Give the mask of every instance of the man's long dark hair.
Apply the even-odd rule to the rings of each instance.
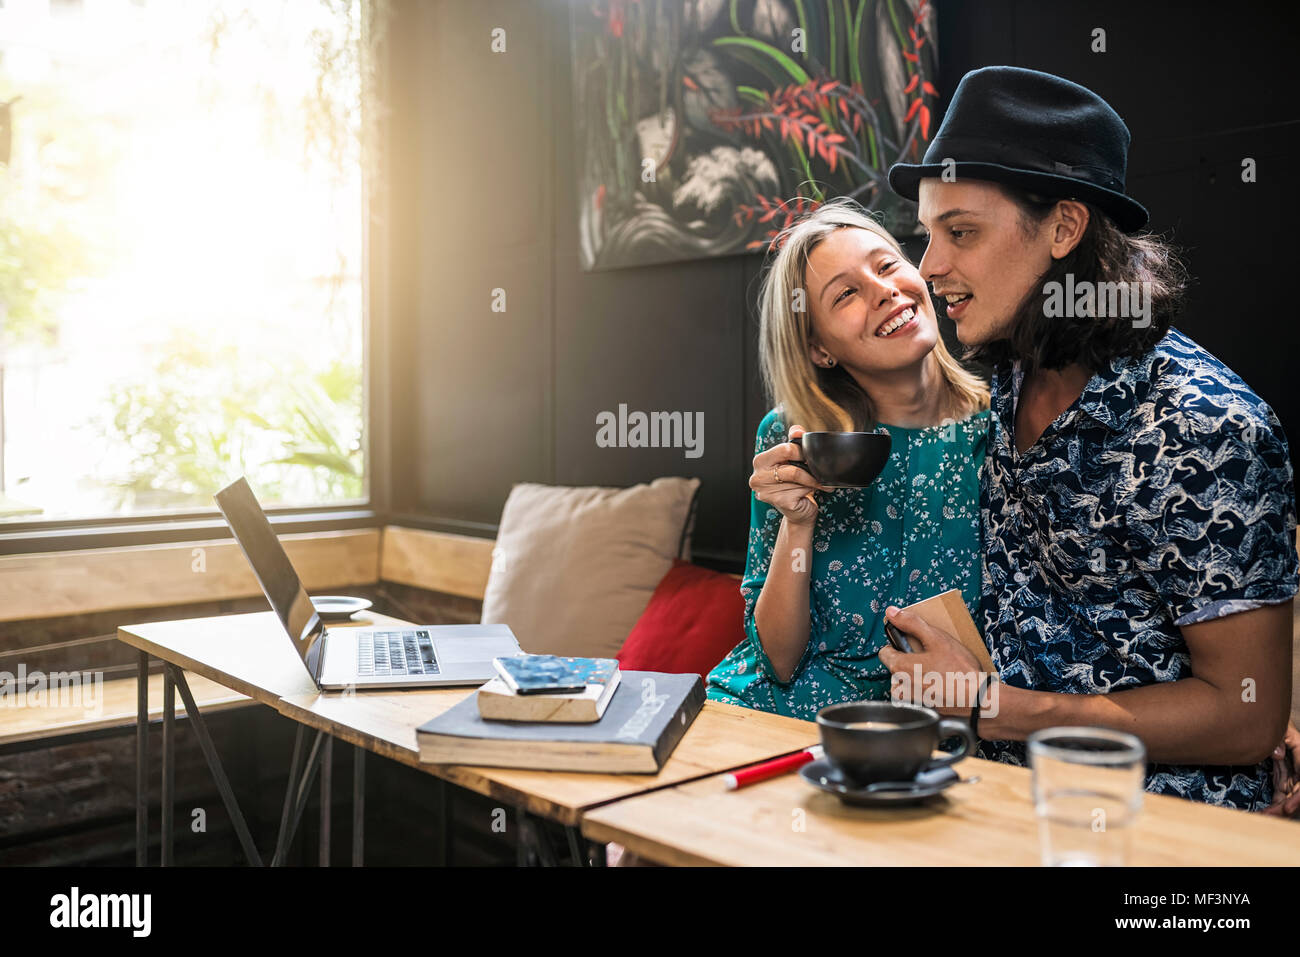
[[[1053,262],[1018,308],[1006,337],[972,348],[969,358],[998,367],[1018,358],[1027,373],[1036,369],[1058,369],[1077,362],[1094,372],[1104,371],[1116,355],[1139,355],[1149,350],[1166,334],[1181,307],[1187,284],[1187,273],[1175,248],[1153,234],[1126,235],[1099,209],[1087,203],[1090,215],[1082,238],[1069,254]],[[1150,325],[1135,329],[1131,318],[1047,316],[1045,307],[1051,282],[1065,287],[1067,274],[1073,274],[1073,283],[1150,283]],[[1033,236],[1060,200],[1003,186],[1005,193],[1020,209],[1020,224],[1027,236]]]

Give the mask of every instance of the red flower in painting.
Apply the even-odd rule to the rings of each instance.
[[[746,250],[751,251],[759,250],[766,246],[780,250],[788,236],[784,232],[805,209],[812,211],[819,207],[821,203],[799,195],[792,200],[784,200],[777,197],[769,198],[760,194],[756,196],[760,205],[739,205],[732,217],[739,227],[754,221],[761,209],[764,214],[758,217],[757,222],[772,224],[772,228],[768,228],[765,239],[750,241],[746,246]],[[785,216],[777,222],[782,212]]]
[[[922,80],[920,71],[920,60],[919,54],[927,39],[923,31],[923,20],[928,13],[927,0],[921,0],[914,15],[914,24],[907,30],[914,51],[902,50],[902,55],[908,62],[907,70],[911,75],[911,79],[903,90],[904,94],[913,94],[920,86],[920,92],[916,93],[904,118],[904,122],[911,122],[915,116],[919,125],[922,140],[928,140],[931,117],[930,107],[923,102],[923,96],[938,97],[938,91],[931,83]]]

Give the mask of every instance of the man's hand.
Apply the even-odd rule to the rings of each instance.
[[[1274,803],[1262,813],[1280,816],[1300,816],[1300,742],[1300,732],[1294,723],[1289,723],[1283,741],[1275,749],[1272,756],[1273,762]]]
[[[981,678],[979,661],[956,638],[929,624],[914,612],[890,605],[886,610],[886,618],[907,636],[915,653],[905,654],[888,645],[882,647],[879,653],[880,660],[895,676],[891,683],[891,698],[931,706],[944,715],[967,716],[975,705]],[[919,686],[916,679],[918,665],[921,678]],[[942,688],[942,696],[936,697],[936,688]]]

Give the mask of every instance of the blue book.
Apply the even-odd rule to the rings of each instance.
[[[480,715],[476,696],[472,695],[417,729],[421,762],[608,773],[658,773],[704,705],[705,693],[700,675],[630,671],[621,673],[621,679],[599,721],[581,724],[487,720]]]
[[[493,664],[498,674],[510,690],[517,694],[569,693],[580,692],[593,685],[605,686],[618,674],[618,663],[616,659],[574,657],[538,654],[521,654],[494,658]]]

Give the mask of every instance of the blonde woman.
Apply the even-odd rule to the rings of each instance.
[[[974,614],[981,587],[979,473],[985,456],[989,393],[982,380],[962,368],[943,345],[927,285],[894,238],[850,199],[829,201],[782,232],[760,296],[760,363],[765,386],[776,407],[760,422],[750,480],[752,512],[746,571],[741,588],[745,601],[745,638],[708,676],[708,696],[712,699],[807,719],[832,702],[889,698],[890,672],[879,660],[886,606],[902,606],[958,587]],[[807,430],[887,431],[893,447],[883,472],[870,488],[827,490],[789,461],[803,458],[800,447],[788,441]]]

